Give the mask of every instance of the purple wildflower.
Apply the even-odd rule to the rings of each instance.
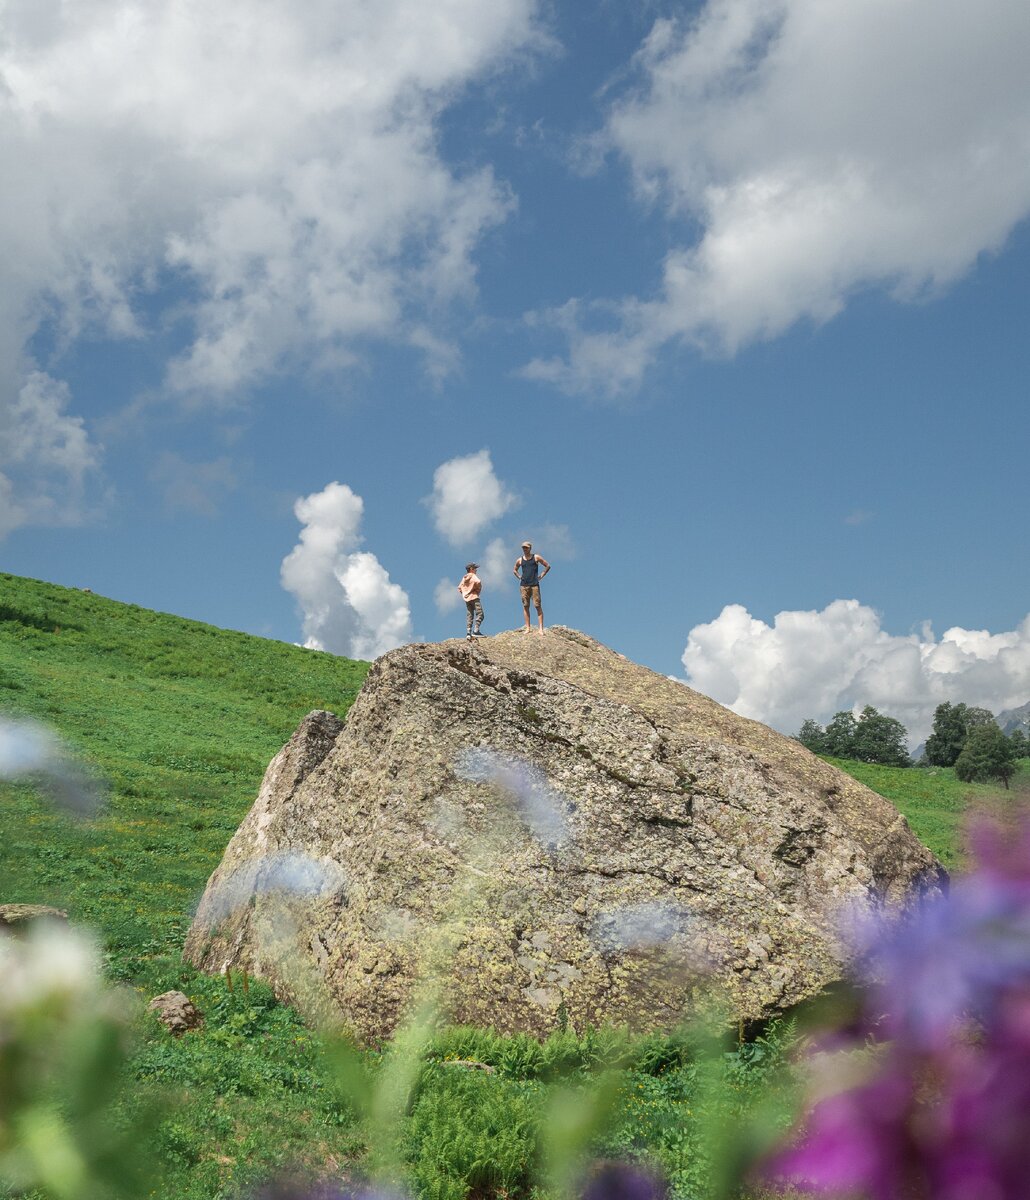
[[[871,1200],[1024,1200],[1030,1190],[1030,824],[1025,822],[1014,839],[983,827],[973,834],[978,866],[949,893],[866,939],[874,980],[864,994],[864,1026],[887,1036],[870,1078],[818,1102],[807,1118],[803,1138],[767,1163],[766,1176],[829,1195],[858,1192]]]
[[[912,1183],[919,1170],[918,1154],[909,1137],[908,1121],[914,1102],[914,1084],[905,1071],[896,1071],[861,1086],[842,1091],[820,1102],[811,1113],[803,1141],[778,1155],[765,1169],[772,1180],[784,1180],[801,1189],[830,1194],[864,1189],[872,1200],[890,1200],[907,1194],[897,1186],[903,1182]]]
[[[666,1185],[655,1175],[637,1165],[616,1161],[606,1161],[597,1165],[588,1179],[582,1194],[582,1200],[664,1200],[667,1193]]]
[[[986,825],[975,829],[971,838],[977,858],[977,869],[956,883],[948,896],[928,899],[914,912],[893,924],[870,923],[861,931],[870,979],[866,1006],[869,1015],[882,1016],[884,1033],[927,1049],[946,1045],[957,1027],[969,1019],[990,1022],[996,1005],[1010,990],[1030,987],[1030,825],[1028,821],[1012,841]]]

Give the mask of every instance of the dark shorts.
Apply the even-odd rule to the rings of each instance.
[[[541,607],[541,600],[539,583],[528,586],[520,586],[521,597],[523,606],[528,608],[532,601],[538,609]]]

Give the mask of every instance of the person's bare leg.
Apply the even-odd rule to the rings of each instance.
[[[538,627],[538,631],[541,636],[544,631],[544,617],[542,607],[537,607]]]
[[[529,632],[531,628],[530,617],[530,609],[527,603],[524,607],[524,628],[523,632]]]

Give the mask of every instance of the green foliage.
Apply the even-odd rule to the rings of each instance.
[[[751,1040],[739,1042],[734,1050],[726,1053],[726,1075],[731,1082],[758,1087],[773,1073],[781,1070],[785,1059],[798,1042],[798,1022],[796,1016],[772,1020],[765,1030]]]
[[[428,1052],[429,1060],[439,1062],[458,1060],[476,1062],[493,1067],[503,1077],[549,1081],[621,1067],[654,1074],[685,1063],[691,1052],[684,1034],[654,1035],[643,1038],[634,1037],[624,1028],[588,1028],[580,1035],[571,1029],[557,1030],[542,1042],[524,1034],[506,1036],[474,1027],[456,1026],[446,1028],[434,1037]]]
[[[951,767],[955,765],[972,730],[981,727],[988,727],[995,724],[993,715],[989,710],[960,703],[943,702],[935,708],[932,731],[926,742],[925,753],[929,765]]]
[[[915,833],[938,857],[949,870],[961,869],[966,863],[962,834],[965,821],[972,810],[1004,804],[1008,797],[993,784],[963,783],[957,779],[954,769],[934,768],[915,770],[831,759],[834,765],[893,802],[909,821]],[[1030,787],[1030,764],[1025,764],[1016,771],[1015,783],[1024,791]]]
[[[569,1040],[562,1054],[556,1037],[539,1047],[540,1054],[526,1053],[530,1040],[461,1027],[446,1030],[433,1039],[406,1137],[407,1159],[419,1195],[463,1200],[470,1195],[538,1195],[543,1148],[557,1120],[581,1124],[589,1137],[589,1157],[638,1159],[657,1166],[671,1182],[673,1195],[684,1200],[708,1200],[720,1195],[717,1158],[741,1148],[760,1109],[777,1133],[788,1127],[796,1104],[789,1060],[798,1037],[794,1021],[775,1022],[753,1041],[736,1042],[727,1049],[694,1033],[681,1032],[671,1037],[634,1038],[620,1030],[600,1031]],[[565,1073],[542,1078],[541,1061],[563,1062]],[[495,1065],[495,1074],[451,1064],[455,1060]],[[605,1070],[614,1063],[622,1065],[613,1074]],[[565,1138],[563,1152],[572,1153]]]
[[[906,747],[907,731],[900,721],[880,713],[873,706],[865,706],[856,727],[852,756],[858,761],[903,767],[912,765]]]
[[[1030,741],[1022,729],[1016,728],[1010,735],[1010,741],[1012,745],[1013,758],[1017,759],[1027,757],[1030,753]]]
[[[900,721],[880,713],[872,706],[867,705],[857,720],[850,711],[839,711],[824,731],[815,720],[807,719],[795,737],[812,752],[855,761],[907,767],[912,764],[906,748],[907,731]]]
[[[436,1065],[425,1076],[407,1128],[405,1143],[406,1159],[418,1194],[426,1200],[464,1200],[467,1195],[528,1196],[536,1173],[540,1125],[543,1113],[541,1084],[488,1075],[482,1072]]]
[[[821,725],[813,719],[805,719],[799,731],[795,736],[797,741],[815,754],[826,753],[826,735]]]
[[[853,752],[858,721],[850,711],[841,711],[836,713],[826,728],[824,739],[824,753],[839,758],[854,758]]]
[[[223,1194],[296,1162],[321,1171],[326,1161],[355,1155],[353,1120],[313,1039],[290,1008],[277,1005],[261,985],[230,995],[223,980],[207,978],[182,965],[181,947],[197,898],[256,793],[264,769],[307,711],[320,707],[344,715],[365,676],[367,665],[166,615],[47,584],[0,574],[0,705],[7,714],[41,719],[63,736],[109,784],[107,805],[96,820],[84,825],[57,814],[29,787],[0,786],[0,876],[3,902],[55,903],[100,932],[109,976],[131,985],[142,999],[176,987],[191,996],[206,1016],[204,1029],[174,1041],[151,1016],[142,1023],[142,1041],[127,1069],[133,1082],[123,1124],[156,1096],[188,1096],[190,1100],[160,1124],[155,1137],[166,1177],[161,1193],[192,1200]]]
[[[127,1118],[122,1101],[127,1086],[126,1051],[132,1015],[124,999],[107,990],[100,979],[95,949],[75,930],[37,927],[24,939],[0,939],[0,973],[4,990],[0,997],[0,1189],[9,1186],[21,1194],[39,1187],[55,1200],[112,1200],[139,1196],[146,1190],[150,1174],[143,1144],[155,1116],[148,1106],[136,1104]]]
[[[0,876],[4,881],[4,901],[56,903],[100,929],[115,977],[133,982],[161,982],[151,966],[167,955],[178,956],[196,898],[253,800],[266,765],[310,709],[327,708],[343,716],[363,680],[367,665],[281,643],[224,630],[48,584],[0,574],[0,705],[7,714],[39,718],[57,731],[109,782],[109,804],[90,826],[75,825],[50,810],[30,788],[0,788]]]
[[[964,747],[955,764],[956,777],[965,782],[975,781],[982,782],[992,779],[999,779],[1007,789],[1010,780],[1016,769],[1014,748],[1011,742],[992,719],[991,725],[982,724],[972,727],[967,737]]]

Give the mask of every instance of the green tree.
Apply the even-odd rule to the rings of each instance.
[[[1014,758],[1022,758],[1030,755],[1030,742],[1027,737],[1021,729],[1017,727],[1010,736],[1010,740],[1012,744]]]
[[[965,745],[955,763],[955,774],[962,782],[985,781],[993,778],[1002,780],[1006,788],[1015,770],[1013,746],[1011,741],[994,722],[993,725],[976,725],[970,732]]]
[[[845,710],[836,713],[825,729],[824,739],[825,753],[834,757],[843,758],[853,758],[856,733],[858,723],[852,712]]]
[[[866,705],[858,721],[853,744],[853,757],[859,761],[897,766],[911,766],[911,760],[907,750],[907,732],[903,724],[896,719],[880,713],[872,706]]]
[[[966,706],[964,718],[967,736],[977,727],[992,727],[997,725],[994,715],[990,710],[980,707]]]
[[[805,719],[796,737],[801,744],[814,753],[826,753],[825,747],[826,741],[825,730],[813,719]]]
[[[954,705],[950,702],[944,702],[935,709],[933,719],[933,727],[925,745],[925,755],[929,765],[950,767],[954,765],[964,746],[967,734],[965,719],[966,705],[961,703]]]
[[[997,726],[993,715],[988,709],[959,703],[944,702],[935,709],[933,721],[933,731],[927,740],[925,750],[928,764],[938,766],[954,766],[965,745],[970,734],[975,728]]]

